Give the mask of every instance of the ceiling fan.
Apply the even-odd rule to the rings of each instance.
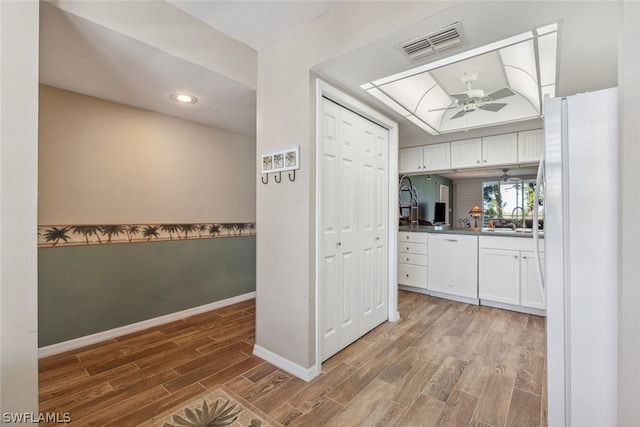
[[[457,105],[450,107],[431,110],[429,111],[437,111],[461,108],[461,110],[450,118],[455,119],[463,116],[478,109],[487,111],[496,112],[503,108],[508,104],[504,103],[491,102],[493,101],[515,95],[513,91],[507,87],[498,90],[486,95],[482,89],[473,89],[472,84],[478,79],[478,72],[463,73],[460,79],[467,87],[467,91],[457,94],[450,94],[450,96],[456,100]]]
[[[508,169],[503,169],[503,175],[500,176],[500,181],[502,182],[517,181],[520,179],[518,178],[508,174]]]

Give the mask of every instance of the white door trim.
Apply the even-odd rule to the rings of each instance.
[[[397,269],[397,237],[398,229],[397,212],[395,203],[398,199],[398,187],[397,183],[398,169],[398,123],[375,110],[361,101],[319,79],[316,79],[316,145],[316,178],[320,170],[321,148],[322,98],[326,97],[385,128],[389,130],[389,143],[388,166],[389,178],[388,247],[389,251],[388,280],[388,320],[392,322],[399,320],[398,303],[397,297],[398,293],[396,267]],[[315,236],[315,361],[315,375],[319,375],[321,370],[320,335],[320,313],[319,268],[321,262],[319,214],[322,210],[320,204],[321,184],[320,180],[316,179],[315,188],[316,201]]]

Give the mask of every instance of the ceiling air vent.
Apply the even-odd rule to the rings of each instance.
[[[443,50],[462,44],[462,28],[460,23],[456,23],[437,31],[414,39],[396,46],[411,62],[416,62],[427,57],[438,53]]]

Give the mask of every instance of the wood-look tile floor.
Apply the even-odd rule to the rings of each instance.
[[[324,363],[320,377],[307,383],[252,355],[255,326],[255,300],[249,301],[40,360],[40,412],[70,413],[74,426],[134,426],[146,419],[219,384],[224,384],[284,425],[299,426],[546,426],[546,395],[545,320],[540,317],[459,303],[414,293],[399,291],[400,321],[381,325]]]

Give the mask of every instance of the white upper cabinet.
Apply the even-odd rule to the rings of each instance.
[[[482,138],[482,166],[511,165],[518,163],[518,142],[517,133],[509,133],[511,134],[496,135]]]
[[[534,130],[475,138],[408,148],[399,149],[399,174],[426,173],[459,169],[464,169],[538,163],[544,150],[544,132],[542,128]]]
[[[423,147],[423,151],[424,167],[427,172],[434,171],[448,170],[451,169],[451,159],[450,142],[443,143],[428,145]]]
[[[482,141],[479,137],[474,139],[460,140],[451,142],[450,146],[451,150],[451,169],[468,168],[475,168],[483,166],[482,163]]]
[[[523,131],[518,133],[518,163],[538,163],[544,151],[544,133],[543,129],[535,129],[537,130]]]
[[[423,155],[423,146],[417,147],[405,148],[399,149],[399,173],[403,174],[421,172],[425,171]]]

